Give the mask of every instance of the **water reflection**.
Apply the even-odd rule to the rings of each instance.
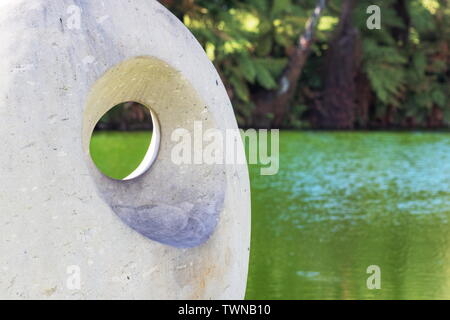
[[[259,176],[257,168],[251,168],[253,221],[251,261],[247,293],[247,298],[254,299],[425,299],[450,298],[449,220],[450,206],[450,135],[431,133],[353,133],[283,132],[280,138],[281,162],[279,175],[273,176]],[[368,265],[380,265],[382,274],[382,290],[368,290],[366,285]]]

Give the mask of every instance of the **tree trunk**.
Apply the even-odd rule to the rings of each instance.
[[[370,113],[369,115],[371,104],[372,106],[373,98],[371,83],[364,72],[360,67],[356,80],[356,109],[355,113],[356,117],[356,123],[359,128],[366,128],[370,125],[369,123]]]
[[[394,3],[394,8],[396,11],[398,16],[402,19],[404,26],[402,27],[393,27],[392,30],[392,34],[395,39],[403,45],[406,45],[408,42],[410,30],[411,22],[411,18],[408,9],[407,5],[406,0],[397,0],[395,4]]]
[[[278,128],[282,125],[288,110],[289,105],[296,91],[297,85],[304,66],[309,55],[311,46],[314,40],[314,33],[323,11],[326,5],[326,0],[319,0],[313,14],[308,21],[305,32],[299,39],[299,42],[289,57],[289,61],[287,66],[279,80],[279,89],[275,91],[262,91],[252,96],[256,106],[252,119],[252,125],[257,128],[269,128],[273,127]],[[268,117],[271,113],[274,117]]]
[[[322,128],[331,129],[351,129],[355,126],[357,106],[357,92],[356,79],[360,63],[360,46],[358,30],[352,24],[352,14],[356,4],[356,0],[344,0],[339,24],[326,57],[325,63],[323,103],[323,108],[321,112],[318,116],[319,121],[318,126]]]

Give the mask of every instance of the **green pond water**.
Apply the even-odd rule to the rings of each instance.
[[[246,299],[450,299],[450,134],[443,133],[341,132],[282,132],[280,136],[280,172],[273,176],[260,176],[258,166],[250,166],[252,190],[252,240],[248,282]],[[142,134],[100,134],[93,137],[93,158],[106,159],[111,150],[122,144],[129,145],[140,139]],[[381,290],[369,290],[366,285],[367,267],[375,264],[381,268]]]

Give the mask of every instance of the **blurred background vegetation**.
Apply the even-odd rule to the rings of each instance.
[[[239,125],[244,128],[335,129],[443,129],[450,125],[449,87],[450,67],[450,6],[448,0],[251,0],[159,0],[170,10],[192,31],[219,72],[233,104]],[[100,123],[98,129],[120,130],[145,129],[145,115],[141,114],[138,107],[128,104],[123,112],[112,113]],[[366,25],[371,15],[366,8],[375,4],[381,8],[381,29],[370,30]]]
[[[450,75],[450,8],[448,0],[341,0],[318,1],[312,0],[161,0],[195,35],[220,73],[234,106],[240,127],[252,127],[353,129],[358,128],[446,128],[450,124],[449,87],[448,82]],[[381,29],[368,30],[366,22],[371,15],[367,13],[367,8],[374,3],[381,8]],[[320,7],[323,1],[326,5],[318,18],[313,15],[315,8]],[[311,28],[307,30],[308,22]]]

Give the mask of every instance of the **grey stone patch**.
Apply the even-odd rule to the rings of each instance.
[[[179,248],[189,248],[197,246],[207,241],[216,228],[219,218],[219,214],[222,209],[223,203],[223,197],[215,202],[207,203],[201,203],[194,206],[188,203],[182,203],[177,206],[165,204],[154,204],[135,207],[130,205],[114,205],[111,207],[124,223],[151,240]]]

